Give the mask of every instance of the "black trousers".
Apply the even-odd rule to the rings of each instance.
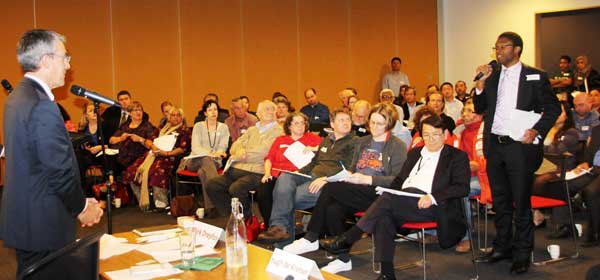
[[[395,248],[395,244],[394,240],[397,232],[405,222],[426,222],[435,220],[434,211],[437,206],[433,205],[426,209],[419,209],[417,203],[419,199],[412,197],[393,195],[388,193],[384,193],[368,208],[365,214],[359,221],[357,225],[362,231],[373,234],[375,245],[375,262],[393,262]],[[404,190],[418,193],[420,192],[408,190]]]
[[[324,234],[332,236],[342,234],[346,229],[345,220],[353,217],[353,214],[359,211],[364,211],[376,200],[378,196],[372,186],[364,185],[359,185],[341,182],[327,183],[322,189],[322,191],[313,210],[312,216],[307,228],[308,232],[311,232],[320,235]]]
[[[255,198],[257,202],[260,211],[266,228],[269,228],[269,221],[273,204],[273,190],[276,182],[276,178],[272,178],[271,180],[266,183],[260,183],[256,189]]]
[[[503,144],[498,143],[498,139],[491,134],[487,160],[487,171],[491,189],[494,207],[496,211],[495,222],[497,234],[493,244],[494,250],[504,252],[512,252],[514,260],[519,261],[528,260],[534,244],[534,227],[532,217],[530,197],[534,179],[534,172],[540,164],[542,159],[542,150],[537,151],[537,147],[530,145],[525,145],[515,141]],[[515,222],[515,232],[513,238],[513,214]]]
[[[251,213],[250,204],[249,191],[257,188],[260,183],[260,179],[262,178],[262,174],[254,173],[239,169],[231,168],[223,174],[207,181],[206,191],[215,207],[222,216],[228,216],[231,212],[231,200],[233,197],[237,197],[243,206],[244,212],[244,217],[249,217]]]
[[[48,255],[53,252],[51,251],[28,251],[17,249],[14,251],[16,252],[17,266],[17,276],[25,269]]]

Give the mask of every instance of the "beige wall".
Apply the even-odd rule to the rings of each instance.
[[[542,1],[528,0],[485,1],[473,0],[438,0],[438,6],[439,16],[438,21],[440,34],[439,40],[440,60],[440,80],[453,82],[462,79],[470,83],[475,75],[475,68],[479,65],[489,62],[493,57],[491,48],[494,44],[498,35],[505,31],[513,31],[520,34],[524,42],[524,48],[521,59],[526,64],[536,66],[535,55],[535,29],[536,13],[542,13],[586,8],[600,6],[600,0],[546,0]],[[585,39],[581,42],[585,44]]]
[[[192,120],[201,105],[201,100],[206,92],[216,92],[222,97],[221,105],[227,108],[232,97],[247,94],[251,99],[253,111],[261,99],[270,98],[273,92],[280,91],[289,96],[297,109],[304,105],[303,90],[308,87],[316,88],[322,101],[329,106],[338,107],[337,92],[345,87],[355,87],[361,97],[374,102],[382,74],[389,71],[389,58],[398,55],[403,58],[403,69],[418,88],[437,80],[438,59],[436,17],[436,0],[413,1],[387,0],[358,1],[344,0],[322,1],[283,0],[223,1],[160,0],[2,0],[4,14],[0,46],[0,78],[7,78],[16,86],[22,75],[15,60],[15,46],[21,34],[26,30],[34,27],[52,29],[67,36],[67,47],[73,58],[66,86],[55,90],[58,99],[76,121],[81,115],[81,106],[84,100],[68,93],[69,86],[76,84],[113,98],[120,89],[128,89],[135,99],[141,101],[154,123],[160,118],[160,103],[165,99],[184,107],[188,121]],[[4,102],[5,94],[0,94],[0,102]]]

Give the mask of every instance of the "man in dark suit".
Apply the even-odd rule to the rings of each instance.
[[[438,221],[438,236],[441,248],[448,248],[455,245],[464,237],[466,230],[466,224],[460,199],[468,195],[469,189],[470,172],[468,157],[466,153],[444,143],[444,124],[439,116],[435,115],[425,119],[422,123],[422,133],[425,143],[424,147],[416,148],[409,151],[406,161],[398,175],[391,184],[391,188],[421,195],[420,197],[411,197],[384,193],[371,205],[356,225],[342,235],[327,239],[321,239],[321,246],[332,253],[337,254],[348,251],[353,243],[361,238],[363,232],[372,233],[375,240],[375,262],[381,262],[381,276],[377,279],[395,279],[393,263],[395,245],[394,241],[397,229],[406,222]]]
[[[26,73],[19,85],[6,100],[4,108],[4,134],[6,153],[6,175],[0,220],[0,236],[6,247],[15,248],[18,266],[17,274],[27,267],[50,253],[67,245],[75,240],[77,218],[86,227],[99,222],[103,213],[96,200],[92,198],[85,199],[82,191],[76,159],[73,149],[51,89],[63,86],[65,74],[70,67],[70,57],[67,53],[64,44],[65,38],[61,35],[51,31],[37,29],[26,32],[18,43],[17,56],[22,69]]]
[[[101,116],[103,123],[103,134],[107,135],[107,139],[111,137],[120,127],[120,126],[129,121],[129,108],[131,104],[132,100],[130,92],[123,90],[117,93],[117,100],[120,106],[111,106],[106,109]],[[143,115],[143,120],[148,120],[149,118],[148,114],[145,111]]]
[[[484,115],[484,153],[487,159],[487,170],[492,192],[493,204],[496,212],[495,221],[497,235],[493,243],[493,251],[481,257],[479,261],[492,263],[504,259],[512,259],[511,273],[519,274],[528,271],[530,256],[534,243],[534,229],[530,202],[531,190],[534,179],[534,171],[540,166],[543,156],[542,143],[545,136],[554,123],[561,111],[558,101],[553,93],[546,73],[521,63],[520,58],[523,48],[523,42],[520,36],[513,32],[506,32],[499,35],[494,48],[500,69],[493,69],[488,65],[479,66],[476,71],[485,74],[477,83],[474,98],[476,112]],[[510,120],[511,112],[516,109],[541,113],[541,117],[533,127],[526,130],[521,139],[514,139],[509,136],[510,127],[514,125]],[[513,238],[513,215],[514,213],[516,230]]]

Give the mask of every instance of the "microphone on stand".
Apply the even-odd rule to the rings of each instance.
[[[10,94],[13,90],[13,88],[9,81],[7,79],[3,79],[1,82],[3,88]]]
[[[475,82],[476,81],[480,80],[484,75],[484,73],[483,72],[479,72],[475,77],[473,81]],[[487,64],[493,68],[496,67],[497,63],[496,59],[491,61]]]
[[[121,107],[119,103],[118,102],[106,97],[101,95],[101,94],[86,90],[86,89],[76,85],[73,85],[70,90],[73,94],[89,99],[96,102],[107,104],[107,105]]]

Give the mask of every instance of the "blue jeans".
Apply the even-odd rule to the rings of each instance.
[[[277,179],[273,192],[273,203],[270,220],[269,221],[270,226],[276,225],[284,228],[290,235],[292,241],[295,235],[294,210],[297,209],[306,209],[314,206],[315,205],[321,191],[314,193],[309,192],[308,187],[312,180],[308,178],[296,175],[286,173],[282,173]]]

